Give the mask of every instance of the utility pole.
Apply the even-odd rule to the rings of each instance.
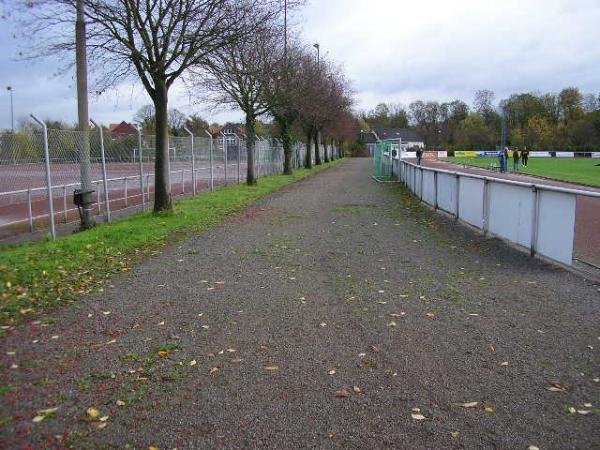
[[[11,121],[11,130],[14,135],[14,118],[13,99],[13,90],[12,86],[7,86],[6,88],[10,95],[10,101]]]
[[[90,134],[88,104],[87,67],[86,42],[85,16],[84,11],[84,0],[77,0],[76,5],[76,28],[75,32],[76,44],[76,71],[79,130],[81,134],[79,141],[79,154],[82,197],[82,208],[80,228],[83,230],[92,228],[95,224],[92,212],[92,197],[90,153]]]

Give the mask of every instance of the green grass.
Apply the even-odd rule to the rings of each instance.
[[[528,174],[570,182],[585,184],[589,185],[600,186],[600,166],[594,166],[600,164],[600,160],[596,159],[586,158],[569,159],[563,158],[535,158],[529,157],[528,167],[521,167],[520,172]],[[472,166],[489,168],[492,163],[498,166],[498,159],[492,157],[488,158],[464,157],[457,157],[455,158],[446,158],[447,161]],[[513,165],[512,158],[509,158],[509,168],[512,170]]]
[[[227,217],[284,186],[336,164],[343,160],[317,166],[310,170],[299,169],[292,175],[279,175],[261,178],[256,186],[232,185],[222,187],[213,193],[203,193],[176,203],[172,214],[156,215],[149,213],[139,213],[112,223],[98,226],[91,230],[61,238],[53,242],[49,240],[19,245],[0,245],[0,323],[6,325],[16,323],[27,315],[47,311],[60,305],[74,301],[82,294],[98,291],[112,278],[131,269],[144,257],[158,254],[163,246],[194,233],[203,231],[222,223]]]

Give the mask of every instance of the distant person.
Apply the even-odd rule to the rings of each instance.
[[[505,147],[503,151],[503,172],[507,172],[508,170],[508,147]]]
[[[499,168],[500,172],[503,172],[503,151],[498,151],[497,155],[499,163]]]
[[[524,149],[521,154],[522,164],[523,167],[527,167],[528,163],[528,159],[529,151],[526,146]]]
[[[419,147],[417,147],[416,151],[417,163],[420,167],[421,164],[423,153],[422,149]]]
[[[519,162],[520,158],[518,148],[514,150],[513,151],[513,169],[516,173],[518,170],[519,166]]]

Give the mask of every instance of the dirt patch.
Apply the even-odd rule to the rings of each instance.
[[[251,221],[256,219],[260,217],[270,216],[274,216],[280,214],[281,210],[277,208],[270,207],[264,206],[251,206],[242,211],[235,214],[230,218],[228,222],[239,223],[247,221]]]

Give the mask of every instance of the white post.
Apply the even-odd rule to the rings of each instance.
[[[205,130],[205,133],[209,136],[210,140],[209,152],[210,168],[210,189],[212,193],[214,190],[214,183],[213,162],[213,138],[211,133],[207,130]]]
[[[47,126],[44,122],[38,119],[33,115],[29,116],[35,121],[42,127],[43,135],[43,144],[45,163],[48,205],[50,217],[50,227],[52,239],[55,240],[56,238],[56,234],[54,212],[53,202],[52,195],[52,188],[49,157],[48,138]]]
[[[192,188],[193,195],[196,195],[196,174],[195,165],[194,144],[194,136],[192,132],[186,127],[184,125],[184,130],[190,135],[191,143],[191,147],[192,169],[192,176],[193,190]]]
[[[106,168],[105,153],[104,145],[103,134],[102,128],[95,123],[94,120],[90,119],[90,122],[98,129],[100,142],[101,161],[104,192],[106,211],[106,221],[109,222],[111,221],[110,212],[110,205],[108,185]]]
[[[143,167],[142,136],[140,128],[136,124],[135,126],[137,131],[138,137],[138,152],[139,168],[140,188],[140,192],[142,204],[142,211],[145,211],[144,183],[143,178],[144,174]]]

